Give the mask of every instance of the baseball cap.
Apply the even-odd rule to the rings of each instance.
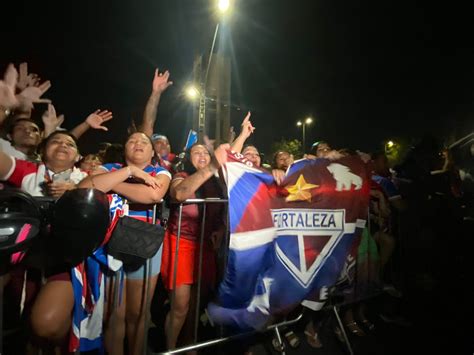
[[[151,137],[151,139],[154,143],[157,140],[164,140],[168,141],[168,138],[164,135],[156,133],[154,133]]]

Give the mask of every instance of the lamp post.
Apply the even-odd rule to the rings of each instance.
[[[312,118],[310,116],[303,121],[297,121],[297,126],[302,126],[302,146],[303,154],[305,151],[306,144],[305,139],[305,127],[313,122]]]
[[[217,22],[209,55],[205,73],[204,78],[201,82],[201,87],[199,91],[199,100],[198,123],[198,137],[200,140],[204,136],[206,116],[206,91],[207,81],[212,60],[215,45],[220,23]],[[217,8],[218,16],[222,19],[228,14],[231,6],[230,0],[217,0]]]

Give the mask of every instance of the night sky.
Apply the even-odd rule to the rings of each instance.
[[[246,110],[250,109],[256,131],[251,141],[268,154],[272,142],[282,138],[301,139],[301,129],[296,128],[296,121],[310,115],[317,121],[307,131],[306,140],[308,144],[317,139],[327,139],[333,146],[374,150],[387,138],[401,138],[408,141],[429,133],[447,139],[459,138],[474,129],[474,23],[468,3],[418,1],[254,0],[237,0],[231,17],[222,28],[218,48],[232,58],[232,104],[242,108],[232,110],[232,124],[238,128]],[[110,109],[115,114],[108,133],[89,133],[81,143],[84,151],[90,151],[98,141],[122,141],[131,119],[140,120],[149,93],[154,68],[169,69],[174,85],[163,95],[157,118],[157,131],[168,135],[174,148],[182,147],[190,125],[190,103],[182,96],[183,87],[191,78],[195,54],[209,52],[216,21],[210,0],[169,0],[117,1],[65,1],[59,4],[43,1],[16,1],[2,13],[0,69],[4,69],[7,63],[29,62],[31,70],[52,81],[53,87],[45,96],[53,100],[59,112],[66,115],[65,127],[71,128],[97,108]]]

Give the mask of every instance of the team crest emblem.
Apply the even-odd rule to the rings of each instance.
[[[340,240],[344,232],[344,210],[335,211],[305,210],[292,209],[290,210],[274,210],[272,212],[278,235],[275,246],[277,257],[289,272],[298,282],[302,287],[307,288],[312,282],[314,278]]]

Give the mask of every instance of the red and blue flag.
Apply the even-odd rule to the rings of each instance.
[[[254,167],[238,155],[231,155],[223,168],[229,196],[230,239],[228,263],[225,276],[219,288],[218,304],[209,304],[208,311],[211,318],[215,323],[246,328],[261,328],[272,316],[287,313],[303,301],[317,309],[321,293],[335,284],[353,244],[358,242],[367,214],[369,187],[365,164],[357,157],[347,157],[334,161],[323,159],[298,161],[290,167],[282,185],[278,186],[274,183],[272,175]]]

